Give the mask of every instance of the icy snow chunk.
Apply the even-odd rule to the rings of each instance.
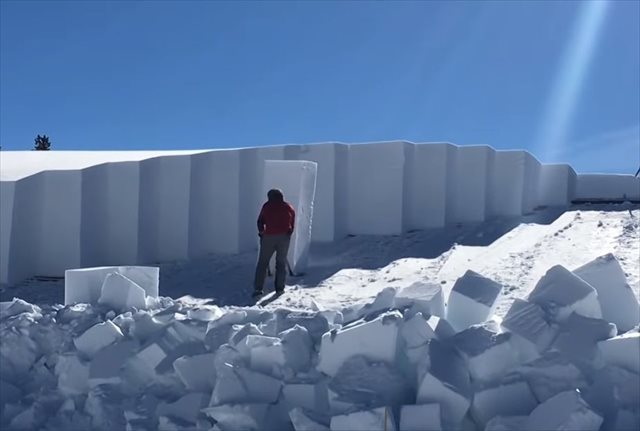
[[[447,306],[446,315],[447,320],[456,331],[461,331],[474,324],[478,324],[486,321],[494,310],[496,300],[502,289],[502,285],[470,270],[468,270],[464,275],[457,280],[450,294]]]
[[[598,431],[602,423],[603,418],[594,412],[581,397],[579,391],[574,390],[559,393],[538,406],[532,411],[524,425],[524,429],[539,430],[565,430]]]
[[[328,427],[317,422],[307,416],[301,408],[295,408],[290,410],[289,415],[292,424],[295,431],[329,431],[329,427]]]
[[[547,323],[545,313],[539,305],[519,299],[515,299],[512,305],[500,325],[512,334],[510,342],[515,347],[522,362],[528,362],[537,358],[545,351],[549,348],[555,337],[555,330]]]
[[[65,305],[76,303],[96,303],[101,295],[103,284],[108,274],[115,273],[120,274],[131,280],[143,289],[146,295],[152,297],[157,297],[159,292],[158,288],[159,280],[159,267],[131,266],[122,266],[120,267],[105,267],[87,268],[68,270],[65,271]]]
[[[216,425],[220,430],[227,431],[237,430],[248,431],[259,431],[265,428],[266,421],[269,408],[269,404],[225,404],[223,405],[213,406],[202,409],[202,412],[216,421]]]
[[[396,289],[392,287],[387,287],[378,293],[374,299],[374,301],[370,303],[366,303],[359,311],[358,315],[360,318],[365,317],[374,317],[377,313],[388,311],[392,309],[394,305],[394,299],[396,295]]]
[[[282,382],[274,378],[261,373],[249,370],[243,367],[235,366],[227,363],[218,370],[217,375],[217,380],[210,401],[210,406],[233,403],[273,403],[278,399],[282,386]]]
[[[640,374],[640,332],[629,332],[598,343],[599,348],[603,355],[605,361],[609,364],[618,366]]]
[[[415,348],[426,344],[431,338],[437,338],[436,334],[433,328],[429,325],[421,312],[417,313],[403,323],[400,332],[407,348]]]
[[[215,384],[215,380],[216,376],[214,363],[215,353],[208,353],[194,356],[184,356],[174,360],[173,367],[176,373],[189,391],[200,392],[208,392],[212,391]]]
[[[145,296],[145,291],[133,281],[118,273],[111,273],[106,276],[102,288],[98,303],[106,305],[120,311],[133,307],[141,309],[146,307]]]
[[[108,320],[107,321],[94,325],[74,340],[74,344],[79,352],[91,359],[98,351],[124,337],[119,327],[117,327],[112,321]]]
[[[484,388],[475,392],[471,408],[471,412],[474,419],[478,425],[483,426],[493,418],[497,416],[509,416],[528,415],[537,406],[538,402],[526,381],[512,379],[489,387]]]
[[[416,282],[411,285],[402,289],[396,294],[395,301],[396,308],[405,308],[410,307],[410,314],[420,312],[425,316],[432,316],[445,317],[445,311],[444,298],[441,285],[439,284],[423,282]]]
[[[286,366],[290,368],[295,372],[307,371],[310,366],[312,356],[313,342],[309,333],[306,328],[296,324],[294,327],[280,333],[279,336],[282,340],[281,343],[285,360]]]
[[[550,314],[554,321],[561,322],[567,319],[572,312],[591,318],[603,318],[598,300],[596,290],[583,280],[559,264],[549,269],[546,273],[538,282],[528,297],[528,301],[538,304]]]
[[[223,311],[219,307],[215,306],[202,306],[197,308],[187,310],[187,318],[191,319],[203,321],[213,321],[218,319],[223,316]]]
[[[322,337],[320,349],[320,361],[316,369],[328,375],[334,376],[342,364],[350,357],[356,355],[363,355],[372,360],[386,361],[391,363],[395,360],[398,329],[402,316],[399,312],[394,311],[380,316],[372,321],[354,324],[337,331],[326,332]]]
[[[626,332],[640,323],[640,306],[633,292],[627,282],[624,272],[616,258],[611,253],[597,258],[572,272],[593,287],[597,292],[597,298],[602,310],[602,315],[604,319],[615,324],[620,332]]]
[[[31,304],[19,298],[14,297],[12,301],[8,302],[4,302],[0,303],[0,318],[5,319],[15,316],[22,313],[27,313],[38,316],[42,314],[41,308],[36,305]]]
[[[587,385],[587,381],[582,371],[573,364],[559,352],[555,351],[550,351],[540,358],[519,368],[518,372],[524,376],[539,402],[543,402],[559,393],[576,388],[585,388]]]
[[[324,408],[328,409],[328,399],[325,385],[325,389],[324,405],[320,405],[323,401],[319,395],[319,384],[301,383],[295,383],[291,384],[285,384],[283,387],[283,396],[286,403],[290,406],[304,408],[308,410],[320,412]]]
[[[313,340],[317,340],[325,333],[329,330],[329,322],[327,316],[328,313],[312,313],[300,311],[293,312],[288,310],[277,310],[275,313],[275,321],[276,325],[275,329],[274,336],[298,325],[306,329]]]
[[[133,316],[133,324],[131,324],[129,330],[131,335],[142,342],[145,342],[157,334],[165,328],[166,324],[158,320],[145,311],[141,310]]]
[[[330,431],[393,431],[397,430],[391,409],[387,407],[381,407],[372,410],[360,411],[344,415],[335,416],[331,418]]]
[[[640,406],[640,375],[616,366],[607,366],[600,370],[596,373],[592,384],[584,391],[584,399],[599,415],[603,416],[604,420],[601,430],[626,429],[638,429],[638,427],[625,428],[615,427],[616,423],[619,416],[626,414],[625,410],[630,411],[634,411],[637,419],[640,415],[640,411],[637,406]]]
[[[245,339],[245,343],[250,355],[250,367],[256,371],[275,376],[282,376],[282,368],[285,366],[285,357],[282,344],[279,338],[263,336],[264,335],[248,335]]]
[[[58,361],[55,367],[55,373],[58,377],[58,388],[63,394],[72,396],[87,393],[89,390],[89,386],[88,382],[89,378],[89,365],[81,362],[76,355],[62,355],[58,357]]]
[[[408,405],[402,406],[400,413],[400,418],[399,431],[419,431],[430,430],[437,431],[442,430],[440,418],[440,404],[422,404],[420,405]]]
[[[183,420],[190,423],[196,423],[196,421],[201,409],[207,406],[208,396],[202,393],[191,393],[186,395],[185,395],[173,403],[161,403],[158,405],[156,413],[160,416],[165,416],[182,419]]]
[[[524,425],[528,417],[526,416],[496,416],[487,423],[483,431],[521,431],[525,430]]]
[[[116,384],[121,381],[121,371],[127,361],[135,352],[139,344],[132,340],[125,340],[108,346],[101,350],[99,355],[97,355],[91,360],[89,368],[89,385],[94,386],[107,383]]]
[[[489,382],[503,375],[517,365],[517,358],[509,342],[511,334],[507,333],[499,333],[489,326],[492,325],[486,324],[484,325],[474,325],[460,332],[451,338],[451,342],[462,354],[466,360],[471,377],[474,381]]]

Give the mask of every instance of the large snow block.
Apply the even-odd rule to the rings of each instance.
[[[549,348],[557,332],[547,322],[545,313],[539,305],[516,298],[500,325],[512,334],[510,342],[517,352],[521,362],[525,363],[537,358],[545,351]]]
[[[114,273],[120,274],[133,281],[144,290],[146,296],[157,297],[159,293],[159,267],[131,266],[115,266],[113,267],[100,267],[92,268],[72,269],[65,271],[65,305],[76,303],[96,303],[100,297],[104,281],[109,274]]]
[[[71,354],[59,355],[55,368],[55,373],[58,378],[58,390],[64,394],[72,396],[76,395],[85,394],[89,391],[89,365],[80,361],[76,355]]]
[[[476,423],[483,427],[493,418],[497,416],[508,416],[529,415],[537,405],[538,403],[527,382],[522,380],[513,380],[499,383],[482,389],[475,392],[471,408],[471,413]]]
[[[601,308],[597,298],[597,292],[593,287],[560,265],[556,265],[548,270],[544,276],[540,279],[528,297],[528,301],[541,305],[554,321],[560,322],[564,321],[574,312],[586,317],[597,318],[602,318]]]
[[[468,270],[465,274],[456,281],[449,296],[446,313],[446,319],[456,331],[461,331],[472,325],[481,323],[488,319],[495,307],[496,300],[502,289],[502,285],[494,281],[482,276],[474,271]]]
[[[335,416],[331,418],[330,431],[394,431],[397,429],[391,408],[387,407],[381,407],[372,410],[360,411],[348,414]]]
[[[611,365],[615,365],[630,370],[640,375],[640,332],[630,332],[602,341],[598,343],[599,348],[603,355],[606,362]]]
[[[350,326],[328,332],[322,336],[319,354],[320,358],[317,369],[327,375],[334,376],[345,361],[352,356],[362,355],[372,360],[384,361],[390,363],[394,362],[396,354],[396,344],[402,316],[399,312],[395,311],[384,314],[373,320],[365,323],[358,322]]]
[[[93,358],[97,352],[124,337],[121,331],[112,321],[108,320],[107,321],[94,325],[74,340],[74,344],[77,350],[87,358]]]
[[[518,150],[516,151],[496,151],[495,156],[494,168],[490,173],[490,185],[488,214],[495,216],[517,216],[530,212],[535,208],[537,201],[537,183],[540,171],[540,164],[532,155],[525,151]]]
[[[265,198],[269,189],[276,188],[282,190],[286,201],[292,205],[296,212],[294,233],[291,239],[288,255],[291,268],[295,273],[305,269],[307,263],[311,238],[317,170],[317,163],[307,161],[293,161],[265,160],[263,191]]]
[[[139,262],[158,262],[188,259],[190,179],[191,159],[188,155],[158,157],[140,162],[139,238]]]
[[[111,344],[101,349],[98,355],[94,356],[89,365],[89,386],[94,387],[104,384],[117,384],[122,382],[122,370],[128,360],[136,351],[139,346],[137,342],[133,340],[126,340]]]
[[[394,303],[397,308],[409,308],[411,314],[419,312],[426,316],[432,316],[445,317],[445,311],[444,298],[441,285],[440,284],[424,282],[417,282],[400,290],[395,296]]]
[[[456,147],[450,144],[442,143],[414,144],[405,143],[405,150],[406,156],[404,190],[404,211],[405,229],[411,230],[444,227],[446,220],[447,176],[448,157],[455,157]]]
[[[329,427],[319,423],[310,418],[301,408],[297,407],[290,410],[289,413],[289,417],[295,431],[329,431]]]
[[[184,384],[187,389],[194,392],[209,392],[213,390],[216,376],[215,373],[214,361],[215,353],[208,353],[204,354],[191,356],[184,356],[174,360],[173,367],[176,373]]]
[[[611,254],[606,254],[574,270],[573,273],[585,281],[597,291],[598,298],[602,311],[603,319],[615,324],[620,332],[628,331],[640,323],[640,305],[626,279],[624,272],[616,258]]]
[[[422,431],[426,430],[433,431],[438,431],[442,430],[440,416],[440,404],[433,404],[411,405],[402,406],[400,412],[400,418],[399,431]]]
[[[577,388],[581,389],[587,387],[586,375],[579,369],[567,358],[561,353],[557,351],[549,351],[543,356],[531,362],[524,365],[518,369],[518,373],[526,379],[532,391],[539,402],[543,402],[560,393],[569,390]]]
[[[97,303],[106,305],[117,311],[122,311],[134,307],[138,309],[142,309],[146,306],[145,297],[145,291],[138,285],[130,279],[118,273],[111,273],[106,276],[101,291],[101,295]]]
[[[524,429],[539,430],[567,430],[598,431],[602,423],[603,418],[594,412],[581,397],[579,392],[575,390],[571,390],[556,395],[538,406],[532,411],[524,425]]]
[[[577,177],[576,172],[568,164],[541,164],[537,188],[537,197],[538,205],[552,207],[565,207],[569,205],[575,194],[576,179]]]
[[[403,234],[403,188],[405,157],[404,152],[405,148],[403,143],[397,142],[350,145],[348,180],[346,185],[348,190],[348,233],[358,235],[386,235]]]
[[[216,383],[211,396],[210,406],[232,403],[274,403],[279,397],[282,386],[282,382],[272,377],[237,366],[226,363],[218,370]]]
[[[452,183],[448,189],[451,196],[447,210],[447,224],[453,223],[482,222],[487,218],[490,180],[489,173],[493,171],[495,155],[495,150],[487,146],[459,146],[451,163],[452,171],[448,178]]]
[[[575,200],[582,201],[611,201],[640,200],[640,177],[635,177],[631,175],[603,174],[579,174],[577,177]]]
[[[0,284],[5,284],[9,283],[9,260],[10,256],[14,206],[15,188],[16,183],[12,181],[2,181],[0,184]]]
[[[235,150],[217,150],[191,156],[191,166],[189,210],[189,257],[194,258],[205,256],[210,253],[236,253],[240,251],[240,192],[240,153]]]
[[[268,415],[269,405],[264,403],[258,404],[227,404],[209,407],[202,409],[203,413],[215,420],[217,427],[212,428],[212,430],[220,430],[224,431],[229,430],[258,431],[264,429]]]

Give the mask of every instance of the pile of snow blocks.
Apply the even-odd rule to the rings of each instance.
[[[108,295],[94,286],[126,286],[145,282],[124,271],[87,272],[70,276],[71,293],[84,296],[87,302],[41,307],[16,299],[0,306],[0,429],[257,430],[349,430],[469,430],[580,430],[607,431],[640,429],[640,336],[637,312],[638,298],[629,295],[627,282],[614,256],[606,255],[572,272],[560,266],[551,267],[526,298],[516,299],[502,320],[492,315],[503,286],[473,271],[456,281],[446,306],[440,285],[424,281],[403,289],[387,287],[371,302],[342,310],[306,311],[252,307],[221,308],[185,300],[159,297],[142,308],[128,307],[138,298],[125,288],[124,302],[107,307],[99,299]]]

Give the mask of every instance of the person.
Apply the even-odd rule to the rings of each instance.
[[[267,192],[268,201],[263,205],[257,220],[258,234],[260,238],[260,247],[254,282],[254,296],[262,295],[267,271],[271,258],[275,251],[276,257],[275,280],[275,288],[276,294],[282,294],[285,288],[287,255],[291,237],[293,233],[295,224],[295,210],[284,198],[282,191],[278,189],[272,189]]]

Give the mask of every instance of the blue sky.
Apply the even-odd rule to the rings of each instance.
[[[16,1],[0,1],[0,142],[3,149],[31,149],[36,134],[49,134],[55,149],[184,149],[249,146],[330,141],[355,142],[404,139],[416,142],[447,141],[462,145],[487,144],[499,149],[526,148],[544,162],[570,162],[578,171],[635,172],[640,162],[640,7],[638,1],[568,2],[330,2]]]

